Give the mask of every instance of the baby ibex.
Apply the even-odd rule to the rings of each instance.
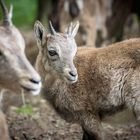
[[[101,123],[103,119],[121,111],[127,109],[133,112],[136,119],[139,120],[140,118],[140,39],[133,39],[102,48],[99,49],[83,47],[81,48],[79,47],[77,52],[77,46],[75,42],[74,38],[77,32],[79,25],[78,23],[70,25],[66,33],[57,33],[54,29],[50,23],[50,34],[46,31],[41,23],[37,21],[34,28],[37,41],[39,49],[39,53],[37,58],[36,67],[38,71],[41,75],[43,79],[43,85],[42,92],[44,96],[53,106],[60,115],[66,120],[71,122],[75,122],[79,123],[82,127],[84,132],[83,140],[105,140],[103,128]]]
[[[12,16],[12,7],[11,7],[9,12],[2,0],[0,0],[0,4],[2,8],[3,14],[3,21],[1,26],[0,27],[0,87],[2,88],[6,88],[16,92],[20,91],[21,88],[34,94],[38,94],[40,90],[41,86],[41,79],[38,73],[36,72],[27,59],[24,52],[25,46],[24,40],[21,34],[17,28],[13,25],[11,20]],[[0,139],[3,140],[7,140],[8,138],[8,133],[5,119],[4,115],[1,111],[0,114]]]

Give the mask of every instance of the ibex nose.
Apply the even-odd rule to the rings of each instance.
[[[32,83],[39,84],[41,81],[41,79],[30,79],[30,80]]]
[[[31,92],[33,95],[38,95],[40,92],[42,83],[41,85],[41,77],[36,73],[33,74],[35,75],[22,75],[22,77],[20,79],[20,83],[21,87],[27,91]]]
[[[66,73],[64,73],[65,75],[66,81],[69,83],[75,83],[77,81],[78,77],[77,69],[75,68],[73,68],[69,69],[71,68],[66,68],[64,72]]]
[[[77,75],[77,71],[70,71],[69,74],[74,77],[78,76]]]

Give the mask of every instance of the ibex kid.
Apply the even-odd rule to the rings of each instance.
[[[103,128],[101,124],[103,118],[126,109],[132,110],[137,120],[140,120],[140,39],[134,39],[115,44],[111,46],[98,49],[92,48],[82,47],[77,50],[77,46],[74,38],[77,32],[79,25],[78,23],[70,25],[66,33],[57,33],[54,29],[50,23],[50,33],[47,32],[41,23],[37,21],[34,28],[38,46],[39,48],[39,52],[36,63],[36,67],[38,71],[43,79],[43,85],[42,92],[44,96],[61,116],[67,121],[79,123],[82,127],[84,132],[83,140],[104,140],[104,133]]]

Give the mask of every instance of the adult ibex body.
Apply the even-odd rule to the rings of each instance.
[[[67,33],[56,33],[54,29],[50,25],[51,34],[48,34],[45,30],[43,26],[40,22],[36,22],[35,27],[35,32],[39,48],[39,53],[37,59],[36,66],[38,71],[41,75],[43,79],[43,85],[42,92],[45,97],[53,106],[56,110],[62,117],[68,121],[75,122],[79,123],[82,127],[84,131],[83,140],[93,140],[97,139],[100,140],[104,140],[104,133],[103,128],[101,123],[103,119],[121,111],[127,109],[134,113],[134,119],[139,120],[140,118],[140,39],[133,39],[102,48],[99,49],[83,47],[77,50],[77,46],[74,39],[78,28],[78,24],[69,26]]]
[[[3,21],[1,26],[0,27],[0,87],[3,88],[9,89],[13,91],[20,92],[21,88],[34,94],[38,94],[40,90],[41,86],[41,79],[38,73],[36,72],[27,59],[24,52],[25,46],[24,40],[21,34],[17,28],[13,25],[11,20],[12,16],[12,7],[11,7],[9,12],[2,0],[0,2],[0,3],[3,13]],[[0,112],[0,139],[3,140],[8,140],[8,133],[6,123],[4,116],[2,112]]]

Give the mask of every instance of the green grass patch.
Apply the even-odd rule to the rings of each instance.
[[[26,105],[22,105],[22,106],[17,108],[16,111],[16,113],[26,115],[33,115],[33,108],[31,104],[24,104]]]

